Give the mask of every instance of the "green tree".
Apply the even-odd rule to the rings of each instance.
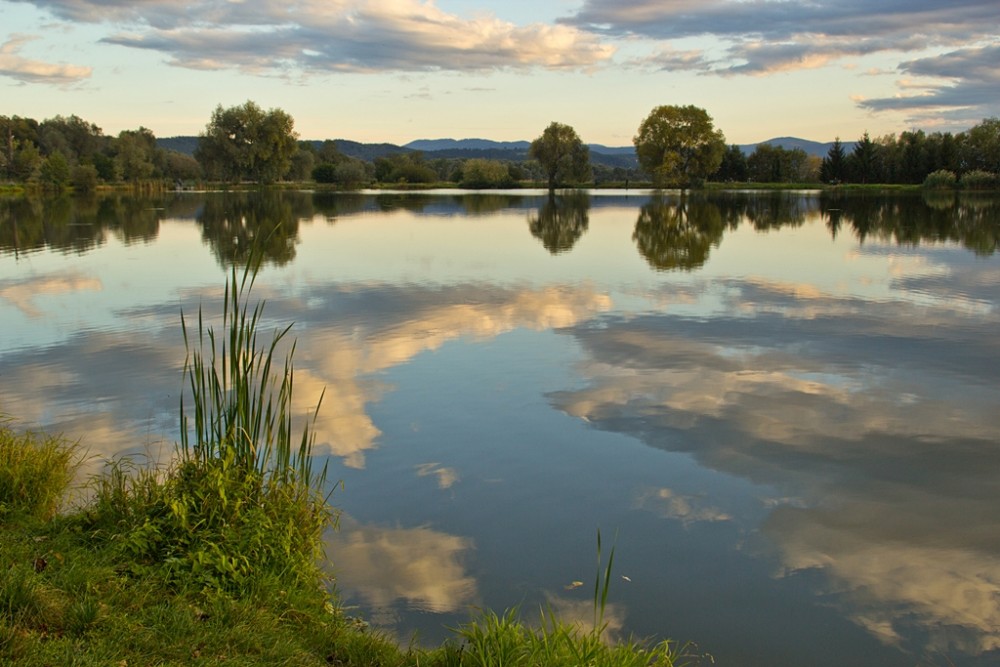
[[[881,147],[871,139],[868,132],[864,132],[862,138],[857,142],[848,160],[848,171],[851,181],[861,183],[870,183],[879,182],[882,175],[881,164]]]
[[[656,107],[641,124],[633,141],[641,168],[652,176],[655,185],[688,187],[698,185],[717,170],[721,164],[726,146],[723,132],[714,128],[711,116],[704,110],[694,106],[679,106],[665,105]]]
[[[509,172],[506,165],[501,161],[482,158],[473,158],[465,161],[462,173],[462,186],[470,188],[494,188],[509,185],[511,181]]]
[[[839,183],[847,180],[846,155],[844,147],[838,136],[832,144],[821,164],[820,177],[821,181],[827,183]]]
[[[549,190],[568,183],[578,183],[590,181],[592,177],[588,148],[584,145],[574,129],[567,125],[553,122],[530,144],[529,155],[539,162],[546,176]]]
[[[228,181],[249,180],[261,183],[271,183],[283,177],[289,170],[293,154],[298,150],[293,118],[281,109],[272,109],[265,112],[251,100],[244,104],[226,109],[218,105],[200,138],[195,156],[209,177]]]
[[[65,187],[69,183],[71,174],[69,164],[64,155],[57,151],[49,155],[42,163],[39,172],[39,178],[45,185],[58,189]]]
[[[133,183],[153,177],[155,170],[154,160],[157,152],[156,139],[152,132],[146,128],[141,127],[137,130],[127,130],[120,132],[115,144],[115,163],[116,171],[120,178]]]
[[[711,177],[712,180],[723,182],[744,182],[748,180],[749,176],[747,158],[740,147],[734,144],[728,147],[724,154],[719,168]]]
[[[980,170],[995,173],[1000,173],[1000,118],[993,118],[985,119],[979,124],[969,129],[966,133],[966,138],[964,144],[964,156],[965,167],[969,170]]]

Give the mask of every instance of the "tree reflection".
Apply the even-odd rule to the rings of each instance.
[[[693,198],[683,195],[675,199],[657,195],[642,207],[633,234],[633,238],[641,255],[657,270],[681,270],[690,271],[701,267],[707,260],[711,247],[720,244],[726,226],[719,207],[714,203],[701,198]]]
[[[203,239],[208,243],[221,264],[225,265],[246,263],[252,246],[260,252],[264,262],[282,266],[294,259],[299,238],[298,233],[299,219],[311,218],[314,213],[312,196],[301,193],[287,193],[271,191],[227,193],[208,197],[196,220],[202,225]]]
[[[958,243],[979,255],[989,255],[996,252],[1000,243],[1000,200],[996,196],[956,195],[950,194],[943,197],[929,193],[923,196],[916,194],[875,195],[866,193],[823,193],[820,209],[834,237],[844,227],[850,228],[861,243],[871,239],[901,245],[915,246],[924,243]]]
[[[584,192],[572,192],[558,195],[550,193],[547,200],[535,214],[529,216],[528,221],[531,234],[540,240],[545,248],[552,254],[556,254],[569,251],[587,230],[589,223],[590,196]]]
[[[104,244],[111,233],[126,244],[152,241],[158,236],[160,223],[166,214],[163,200],[115,194],[102,197],[89,196],[73,197],[68,195],[52,198],[21,197],[0,199],[0,249],[18,254],[49,248],[66,253],[84,253]]]

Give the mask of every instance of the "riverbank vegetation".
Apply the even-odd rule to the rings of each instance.
[[[573,186],[632,187],[712,183],[744,187],[797,184],[823,188],[875,184],[944,187],[939,176],[927,181],[932,174],[948,172],[955,174],[954,189],[1000,190],[1000,118],[990,118],[960,133],[911,130],[874,138],[865,133],[854,142],[842,143],[838,137],[825,156],[807,154],[805,150],[759,143],[749,154],[734,144],[724,148],[722,131],[712,127],[706,112],[695,107],[657,107],[638,129],[635,154],[607,156],[599,162],[570,127],[554,122],[534,141],[535,149],[513,150],[423,152],[387,144],[359,144],[343,141],[303,141],[294,130],[294,119],[280,109],[264,110],[251,101],[231,108],[217,107],[201,135],[171,150],[162,147],[151,130],[142,127],[106,137],[99,127],[74,115],[43,120],[0,115],[0,188],[85,192],[112,187],[145,190],[184,188],[225,188],[287,183],[330,189],[455,187],[498,188]],[[711,141],[682,143],[710,147],[710,161],[688,155],[665,161],[659,141],[652,141],[653,120],[662,117],[665,109],[706,120]],[[560,142],[576,152],[545,150],[554,126],[570,139]],[[678,127],[678,132],[692,132],[705,125],[689,123]]]
[[[73,476],[85,453],[85,443],[67,443],[56,437],[17,432],[10,422],[0,423],[0,655],[0,663],[28,666],[73,665],[424,665],[448,667],[498,665],[675,665],[682,653],[674,643],[605,642],[603,613],[607,598],[614,552],[603,565],[599,538],[593,628],[568,624],[546,612],[536,627],[521,621],[516,613],[481,612],[439,648],[402,647],[343,612],[321,564],[323,533],[337,525],[324,469],[314,469],[309,425],[294,436],[291,409],[294,343],[287,341],[288,327],[265,340],[261,329],[262,305],[249,305],[255,269],[239,274],[233,269],[226,291],[221,330],[209,326],[199,311],[196,322],[183,322],[188,353],[184,374],[188,398],[180,406],[181,439],[172,461],[160,467],[142,466],[127,458],[109,462],[103,472],[79,487]]]

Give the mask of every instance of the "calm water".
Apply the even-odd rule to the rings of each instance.
[[[328,550],[343,602],[405,641],[436,642],[477,608],[520,606],[529,618],[546,603],[568,617],[590,618],[597,531],[617,545],[608,619],[614,632],[694,642],[721,665],[986,665],[1000,662],[1000,199],[733,193],[683,198],[641,192],[558,197],[523,193],[209,195],[188,193],[159,198],[0,203],[0,412],[80,440],[99,461],[126,453],[158,457],[177,440],[177,408],[184,352],[179,313],[217,312],[226,273],[255,236],[267,236],[268,261],[256,289],[274,326],[296,322],[296,401],[303,415],[327,389],[317,425],[319,448],[344,486],[333,498],[345,514]]]

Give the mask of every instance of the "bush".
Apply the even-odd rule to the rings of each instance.
[[[59,438],[31,433],[16,434],[7,424],[0,424],[0,520],[9,515],[22,515],[43,520],[51,518],[62,504],[68,487],[76,472],[76,447]]]
[[[324,163],[316,166],[312,171],[312,177],[315,182],[319,183],[328,184],[336,182],[336,165],[329,163]]]
[[[955,173],[949,170],[942,169],[928,174],[923,183],[923,187],[927,189],[951,189],[955,187],[957,180]]]
[[[157,574],[176,587],[246,594],[269,581],[301,586],[317,580],[323,531],[337,520],[321,491],[325,485],[325,469],[317,474],[311,468],[312,437],[307,425],[298,444],[293,444],[291,405],[293,376],[290,351],[281,374],[271,371],[277,348],[289,328],[277,332],[268,346],[258,347],[257,330],[263,309],[260,303],[251,311],[247,302],[256,270],[248,268],[239,282],[234,269],[227,287],[223,321],[224,335],[217,337],[212,327],[205,327],[199,312],[197,341],[191,342],[182,317],[188,356],[184,369],[193,402],[193,424],[181,400],[181,437],[175,465],[160,474],[142,468],[131,470],[127,461],[117,462],[97,484],[92,526],[108,528],[139,574]]]
[[[463,167],[461,185],[470,188],[493,188],[506,186],[511,184],[510,174],[505,164],[499,161],[479,158],[474,158],[466,161]]]
[[[959,184],[962,189],[971,190],[991,190],[1000,188],[1000,177],[998,174],[981,170],[973,170],[964,174],[961,178]]]

